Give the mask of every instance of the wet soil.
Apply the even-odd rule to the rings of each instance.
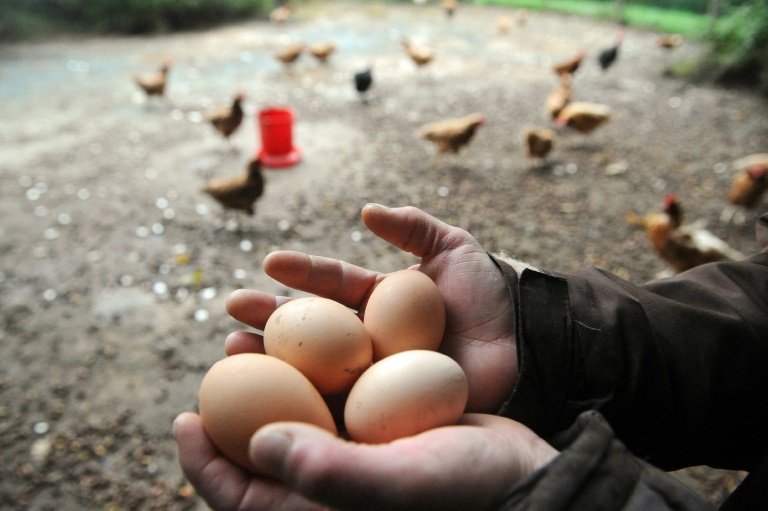
[[[644,234],[626,223],[625,212],[657,209],[665,193],[676,192],[690,220],[698,220],[741,252],[755,252],[754,212],[741,213],[728,223],[721,221],[734,158],[766,150],[768,106],[749,92],[693,84],[664,73],[669,64],[694,58],[703,48],[689,41],[670,53],[654,46],[655,33],[630,28],[616,65],[602,73],[593,57],[614,38],[615,26],[563,15],[532,13],[526,24],[500,35],[494,27],[502,9],[465,6],[449,21],[436,6],[309,4],[283,26],[255,21],[198,32],[153,37],[72,39],[0,47],[0,255],[0,395],[0,506],[4,509],[204,509],[178,468],[170,426],[177,412],[195,409],[197,388],[208,366],[223,356],[223,337],[242,327],[225,314],[224,299],[240,286],[292,294],[263,275],[261,260],[278,247],[337,257],[381,271],[397,270],[416,262],[366,232],[358,212],[366,202],[415,206],[473,233],[488,250],[502,250],[539,266],[562,271],[596,264],[638,284],[669,270],[650,248]],[[255,113],[274,105],[288,105],[296,112],[292,139],[303,155],[300,165],[266,172],[266,190],[252,218],[229,216],[199,190],[209,178],[239,174],[261,145]],[[613,120],[590,135],[559,130],[555,149],[546,165],[526,159],[519,137],[525,125],[550,126],[542,105],[557,80],[548,66],[583,49],[590,53],[574,80],[575,99],[609,104]],[[436,158],[430,144],[412,135],[420,124],[481,111],[488,119],[462,155]],[[237,91],[245,91],[247,118],[229,145],[200,119],[203,111],[229,102]],[[306,55],[287,70],[272,55],[285,42],[334,39],[339,49],[324,66]],[[737,484],[743,474],[697,467],[679,474],[715,504]],[[154,70],[166,59],[173,61],[166,99],[146,101],[129,76]],[[401,34],[436,50],[435,61],[417,69],[396,42]],[[374,84],[368,105],[361,102],[352,87],[351,74],[373,64]]]

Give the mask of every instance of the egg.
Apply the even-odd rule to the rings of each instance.
[[[335,301],[320,297],[306,297],[292,300],[277,308],[268,319],[264,329],[264,347],[267,354],[285,361],[300,370],[323,395],[347,392],[362,372],[372,364],[373,347],[367,330],[358,316],[350,309]]]
[[[230,356],[215,363],[206,374],[199,389],[199,411],[205,429],[214,444],[226,457],[246,469],[254,470],[247,457],[248,446],[251,436],[262,426],[277,421],[298,421],[316,425],[336,434],[337,430],[332,415],[320,394],[302,373],[285,362],[267,355],[251,353],[244,353]]]
[[[438,352],[426,350],[411,350],[394,354],[375,363],[360,377],[350,391],[344,410],[344,423],[348,434],[352,440],[365,443],[383,443],[410,436],[438,427],[456,424],[463,413],[468,400],[468,381],[461,367],[451,358]]]
[[[446,313],[443,299],[435,283],[425,274],[417,270],[408,269],[394,272],[385,277],[372,292],[366,305],[363,322],[369,333],[373,344],[373,360],[377,361],[398,352],[418,349],[435,350],[439,347],[445,328]]]

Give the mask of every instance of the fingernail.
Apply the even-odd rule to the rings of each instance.
[[[282,476],[285,459],[289,451],[292,444],[292,437],[284,433],[278,432],[266,431],[259,433],[257,432],[251,440],[249,452],[251,461],[258,470],[266,475],[279,478]]]
[[[377,203],[368,203],[365,207],[377,208],[380,209],[388,211],[392,209],[388,207]]]
[[[179,421],[179,416],[175,417],[172,424],[172,433],[175,439],[178,435],[177,434],[177,424]]]

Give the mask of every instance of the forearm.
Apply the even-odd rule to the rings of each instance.
[[[516,389],[501,413],[524,423],[545,438],[568,427],[583,410],[598,409],[632,451],[667,469],[702,463],[747,470],[765,444],[766,422],[758,405],[768,398],[768,316],[765,312],[768,301],[768,254],[751,257],[751,263],[721,264],[703,267],[674,278],[638,287],[597,269],[586,269],[566,276],[525,270],[518,279],[514,271],[503,263],[499,263],[517,295],[518,305],[517,337],[521,376]],[[729,429],[739,424],[739,435]]]

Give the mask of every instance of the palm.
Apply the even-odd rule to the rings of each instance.
[[[446,330],[440,350],[458,361],[469,378],[470,388],[468,411],[495,412],[509,395],[517,379],[517,364],[514,331],[514,309],[504,279],[487,254],[472,236],[460,229],[452,227],[414,208],[387,209],[369,205],[363,211],[363,220],[372,232],[397,247],[421,258],[420,269],[436,282],[445,301],[447,314]],[[385,275],[332,259],[293,252],[278,252],[269,255],[264,263],[265,272],[287,286],[332,299],[363,313],[367,299],[375,286]],[[254,291],[241,290],[232,294],[226,307],[233,318],[261,330],[270,314],[288,299]],[[227,340],[227,353],[263,350],[260,337],[254,334],[236,333]]]
[[[179,416],[174,425],[182,468],[202,496],[216,509],[272,509],[312,511],[327,509],[311,501],[324,502],[339,509],[365,509],[372,511],[383,509],[489,509],[497,507],[500,497],[514,484],[551,460],[557,452],[524,426],[508,419],[484,414],[466,414],[459,425],[435,429],[387,444],[367,445],[344,441],[317,427],[295,423],[279,423],[265,427],[254,437],[254,462],[277,480],[252,476],[222,457],[208,440],[198,415],[187,413]],[[261,457],[268,457],[259,439],[276,430],[293,438],[293,443],[276,469],[273,463],[259,465]]]

